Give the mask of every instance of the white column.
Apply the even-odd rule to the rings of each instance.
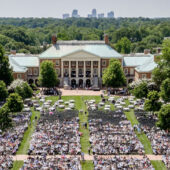
[[[69,61],[69,78],[71,78],[71,61]]]
[[[93,76],[93,61],[91,61],[91,79]]]
[[[63,66],[63,61],[61,59],[61,78],[65,77],[63,75],[63,69],[64,71]]]
[[[86,61],[84,61],[84,79],[86,76]]]
[[[98,62],[98,76],[100,79],[101,75],[101,68],[100,59]]]
[[[78,77],[78,61],[76,61],[76,77]]]

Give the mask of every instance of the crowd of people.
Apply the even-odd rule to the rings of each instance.
[[[168,169],[170,169],[170,155],[163,155],[163,161],[167,168]]]
[[[79,127],[79,123],[78,112],[76,111],[65,111],[61,112],[56,112],[52,115],[48,114],[43,114],[37,124],[35,132],[33,133],[28,154],[35,155],[54,155],[61,154],[59,155],[65,154],[69,154],[73,155],[82,153],[81,152],[80,137]]]
[[[28,125],[30,121],[31,113],[27,113],[29,112],[25,113],[20,113],[12,116],[12,124],[13,126],[6,131],[2,132],[0,135],[0,169],[10,169],[8,168],[12,166],[12,159],[11,155],[17,154],[16,153],[17,151],[23,138],[24,134],[24,133],[28,127]],[[5,167],[7,168],[4,168]]]
[[[45,170],[49,169],[64,170],[71,170],[69,169],[76,170],[81,170],[80,158],[73,156],[75,157],[66,158],[65,156],[61,156],[60,158],[55,157],[47,158],[46,156],[43,156],[39,157],[29,157],[26,161],[25,159],[23,167],[19,170],[39,170],[37,169]]]
[[[109,158],[105,159],[98,156],[94,156],[94,170],[114,170],[121,169],[136,170],[140,170],[144,169],[149,170],[154,170],[154,169],[151,164],[150,160],[145,156],[144,155],[143,159],[132,158],[128,158],[117,156],[116,156]]]
[[[151,142],[152,148],[154,154],[163,155],[170,155],[170,133],[166,132],[167,131],[162,130],[158,127],[156,125],[157,118],[156,115],[145,113],[147,112],[141,111],[136,111],[135,114],[140,124],[141,125],[139,125],[142,131],[146,134],[148,138]]]
[[[135,134],[130,122],[126,119],[126,117],[123,112],[119,110],[120,111],[112,111],[108,113],[104,113],[103,111],[93,111],[89,112],[89,122],[90,138],[89,140],[91,144],[93,154],[105,155],[118,154],[143,154],[144,150],[143,146]]]

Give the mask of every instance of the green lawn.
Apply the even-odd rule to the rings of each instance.
[[[24,134],[24,136],[18,151],[17,150],[17,155],[20,154],[27,154],[28,152],[29,147],[30,143],[31,137],[35,129],[37,122],[40,117],[40,112],[34,111],[32,107],[31,109],[32,111],[31,122],[28,128]],[[35,121],[35,117],[36,115],[38,119],[36,120]]]
[[[18,170],[22,167],[24,162],[22,161],[14,161],[12,170]]]
[[[152,164],[155,169],[156,170],[167,170],[167,169],[162,161],[151,161]]]
[[[82,170],[93,170],[94,168],[93,161],[83,161],[85,162],[81,161]]]

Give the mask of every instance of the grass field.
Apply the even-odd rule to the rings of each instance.
[[[14,161],[12,170],[18,170],[22,167],[24,162],[22,161]]]
[[[93,170],[94,168],[93,161],[83,161],[85,162],[81,161],[82,170]]]
[[[151,161],[152,164],[155,169],[156,170],[167,170],[167,169],[162,161]]]

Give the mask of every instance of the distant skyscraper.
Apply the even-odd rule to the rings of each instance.
[[[78,14],[78,10],[74,9],[72,13],[72,17],[76,18],[80,17]]]
[[[88,14],[88,18],[92,18],[92,15],[90,14]]]
[[[97,13],[96,9],[93,9],[92,12],[92,17],[95,18],[97,17]]]
[[[70,15],[67,13],[65,14],[63,14],[63,19],[69,18]]]
[[[108,18],[114,18],[114,12],[112,11],[110,12],[108,12],[107,17]]]
[[[98,13],[98,18],[104,18],[104,13],[100,13],[99,15]]]

